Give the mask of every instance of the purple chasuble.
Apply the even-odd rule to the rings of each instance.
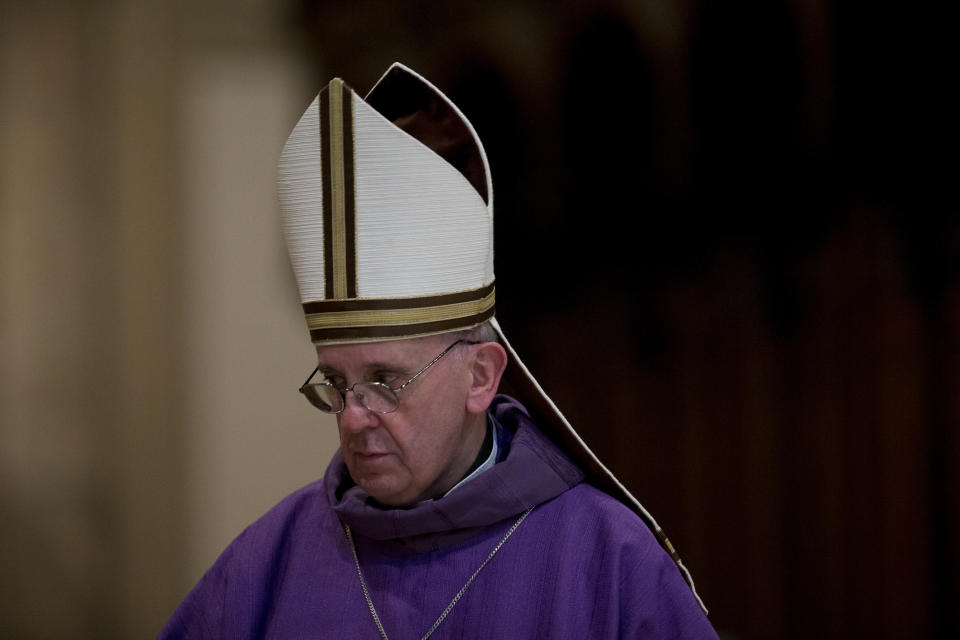
[[[383,509],[351,482],[339,452],[335,455],[323,479],[292,493],[235,539],[182,603],[161,633],[159,638],[341,638],[377,640],[379,633],[365,601],[342,522],[350,525],[370,596],[390,640],[418,640],[424,635],[525,509],[535,507],[484,569],[430,638],[451,640],[503,638],[717,638],[677,568],[642,521],[629,508],[582,481],[583,475],[531,422],[524,408],[508,396],[498,396],[491,407],[501,449],[496,465],[445,496],[404,509]]]

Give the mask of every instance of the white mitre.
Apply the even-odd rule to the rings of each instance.
[[[364,101],[338,78],[325,87],[307,109],[287,141],[278,167],[278,187],[284,219],[284,230],[311,337],[315,344],[393,339],[443,333],[475,326],[494,316],[492,183],[482,146],[470,123],[450,101],[422,78],[397,63],[380,80]],[[392,121],[422,128],[448,128],[441,143],[471,153],[482,165],[483,180],[480,193],[457,168]]]
[[[523,364],[494,317],[493,224],[493,190],[487,158],[476,131],[458,108],[431,83],[405,66],[395,62],[363,100],[338,78],[330,82],[311,103],[287,140],[278,168],[278,187],[285,235],[312,342],[321,344],[392,340],[465,330],[489,320],[510,356],[502,385],[527,408],[538,427],[586,473],[588,481],[633,509],[647,524],[676,563],[703,608],[688,571],[655,519],[596,457]]]

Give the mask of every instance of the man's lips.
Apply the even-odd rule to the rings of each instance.
[[[362,460],[367,461],[373,461],[381,459],[392,454],[385,452],[358,452],[360,451],[354,453]]]

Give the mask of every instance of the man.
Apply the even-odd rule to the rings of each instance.
[[[160,634],[164,638],[342,637],[351,638],[716,638],[686,571],[653,519],[588,449],[519,360],[493,316],[492,183],[483,147],[465,116],[425,79],[396,63],[363,100],[337,79],[322,91],[298,123],[285,146],[278,177],[286,239],[319,364],[300,390],[317,409],[336,415],[341,445],[322,479],[292,494],[240,535],[201,580]],[[497,395],[502,381],[516,396]]]

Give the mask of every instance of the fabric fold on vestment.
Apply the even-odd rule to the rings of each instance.
[[[437,549],[464,539],[481,529],[518,515],[527,509],[552,499],[583,481],[583,473],[549,440],[540,433],[522,406],[509,396],[498,395],[491,405],[490,412],[502,443],[501,460],[491,468],[442,498],[425,501],[404,509],[382,507],[353,482],[338,450],[324,477],[326,495],[336,515],[356,533],[375,540],[392,541],[407,549]],[[513,425],[508,430],[504,424]]]

